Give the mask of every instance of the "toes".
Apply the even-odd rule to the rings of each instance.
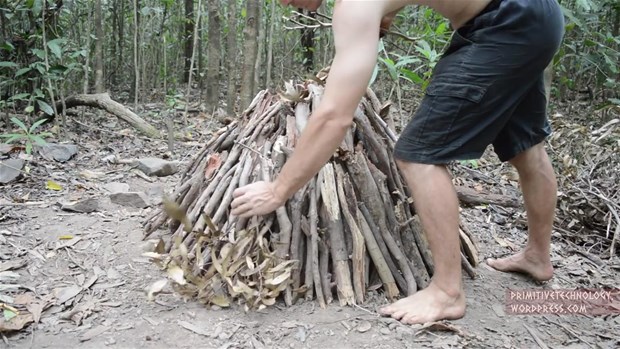
[[[385,307],[379,308],[378,313],[383,316],[391,316],[394,311],[394,310],[391,306],[387,306]]]
[[[406,311],[399,310],[394,312],[391,315],[391,317],[397,320],[400,320],[407,314]]]

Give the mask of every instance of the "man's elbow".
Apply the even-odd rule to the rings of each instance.
[[[315,117],[320,123],[324,124],[328,124],[332,127],[335,127],[342,130],[348,130],[353,124],[353,112],[347,110],[343,110],[343,108],[333,107],[321,105],[321,106],[312,117]]]

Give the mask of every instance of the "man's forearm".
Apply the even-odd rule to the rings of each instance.
[[[292,156],[286,163],[279,175],[275,181],[275,189],[277,194],[281,197],[287,200],[316,174],[330,158],[338,147],[342,142],[352,122],[352,117],[348,118],[341,116],[334,116],[319,110],[317,113],[311,116],[297,144]]]

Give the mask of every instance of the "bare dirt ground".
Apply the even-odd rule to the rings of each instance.
[[[371,294],[366,305],[343,308],[333,303],[323,310],[314,302],[302,302],[289,308],[280,303],[260,312],[244,313],[242,306],[229,309],[208,308],[192,301],[184,301],[171,292],[158,295],[154,301],[147,300],[145,289],[164,274],[152,263],[141,255],[144,249],[142,222],[156,208],[136,209],[112,204],[104,187],[111,182],[127,183],[132,191],[145,191],[156,203],[162,192],[173,190],[179,175],[148,180],[136,174],[130,165],[105,163],[101,160],[112,153],[119,158],[162,157],[168,152],[166,142],[146,140],[117,124],[104,122],[94,130],[74,123],[68,138],[79,146],[79,154],[67,163],[61,164],[37,158],[29,177],[0,188],[0,262],[23,261],[23,265],[13,269],[18,275],[10,284],[15,287],[0,290],[0,294],[15,297],[24,294],[49,301],[38,322],[18,331],[2,334],[0,348],[334,348],[616,348],[620,347],[620,316],[556,315],[510,315],[505,310],[506,290],[543,289],[607,288],[620,286],[620,260],[600,260],[574,245],[559,232],[553,234],[552,251],[556,277],[544,284],[538,284],[522,276],[496,272],[483,263],[476,269],[478,276],[474,279],[464,276],[468,309],[463,319],[428,328],[406,326],[377,315],[375,309],[387,301],[380,292]],[[463,216],[477,239],[481,259],[509,254],[526,242],[526,231],[522,211],[493,207],[463,209]],[[61,211],[57,203],[89,197],[96,198],[100,208],[95,212],[86,214]],[[187,161],[209,135],[196,132],[193,141],[178,143],[173,159]],[[61,191],[46,190],[46,181],[52,179],[63,187]],[[98,179],[81,174],[84,170],[103,173]],[[195,130],[205,129],[201,119],[197,119]]]

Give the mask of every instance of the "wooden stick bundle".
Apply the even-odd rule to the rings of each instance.
[[[182,241],[190,257],[200,254],[203,260],[193,262],[201,266],[192,278],[213,277],[217,270],[207,275],[210,263],[216,262],[211,256],[227,256],[233,252],[216,250],[218,244],[204,246],[205,236],[216,234],[220,240],[227,235],[232,243],[236,232],[255,230],[257,239],[265,238],[269,245],[270,257],[290,268],[277,281],[286,276],[286,283],[278,283],[277,290],[288,306],[300,298],[317,299],[322,308],[336,299],[342,306],[363,303],[373,275],[378,276],[387,297],[392,300],[402,295],[409,295],[426,286],[433,273],[433,264],[426,240],[410,203],[408,191],[397,169],[392,153],[396,139],[395,133],[380,116],[382,106],[370,89],[355,114],[354,125],[333,157],[310,182],[272,215],[242,220],[228,215],[233,189],[256,180],[272,180],[295,148],[297,139],[320,101],[323,89],[321,79],[294,86],[288,83],[286,94],[279,96],[268,91],[261,91],[238,121],[218,131],[189,166],[171,199],[186,213],[186,218],[170,217],[164,210],[158,212],[144,223],[147,237],[167,222],[172,235],[170,241]],[[463,252],[464,269],[471,273],[477,261],[475,247],[465,228],[461,237],[466,242]],[[242,284],[250,289],[262,287],[259,282],[240,283],[233,275],[218,275],[230,285]],[[250,275],[255,261],[246,256]],[[167,247],[172,256],[177,244],[168,243]],[[234,286],[236,294],[252,294],[238,291],[242,286]],[[283,272],[279,267],[274,267],[275,273]],[[208,279],[199,283],[209,285]],[[237,266],[235,260],[226,261]],[[260,259],[261,253],[252,255]],[[269,297],[276,291],[270,290]]]

